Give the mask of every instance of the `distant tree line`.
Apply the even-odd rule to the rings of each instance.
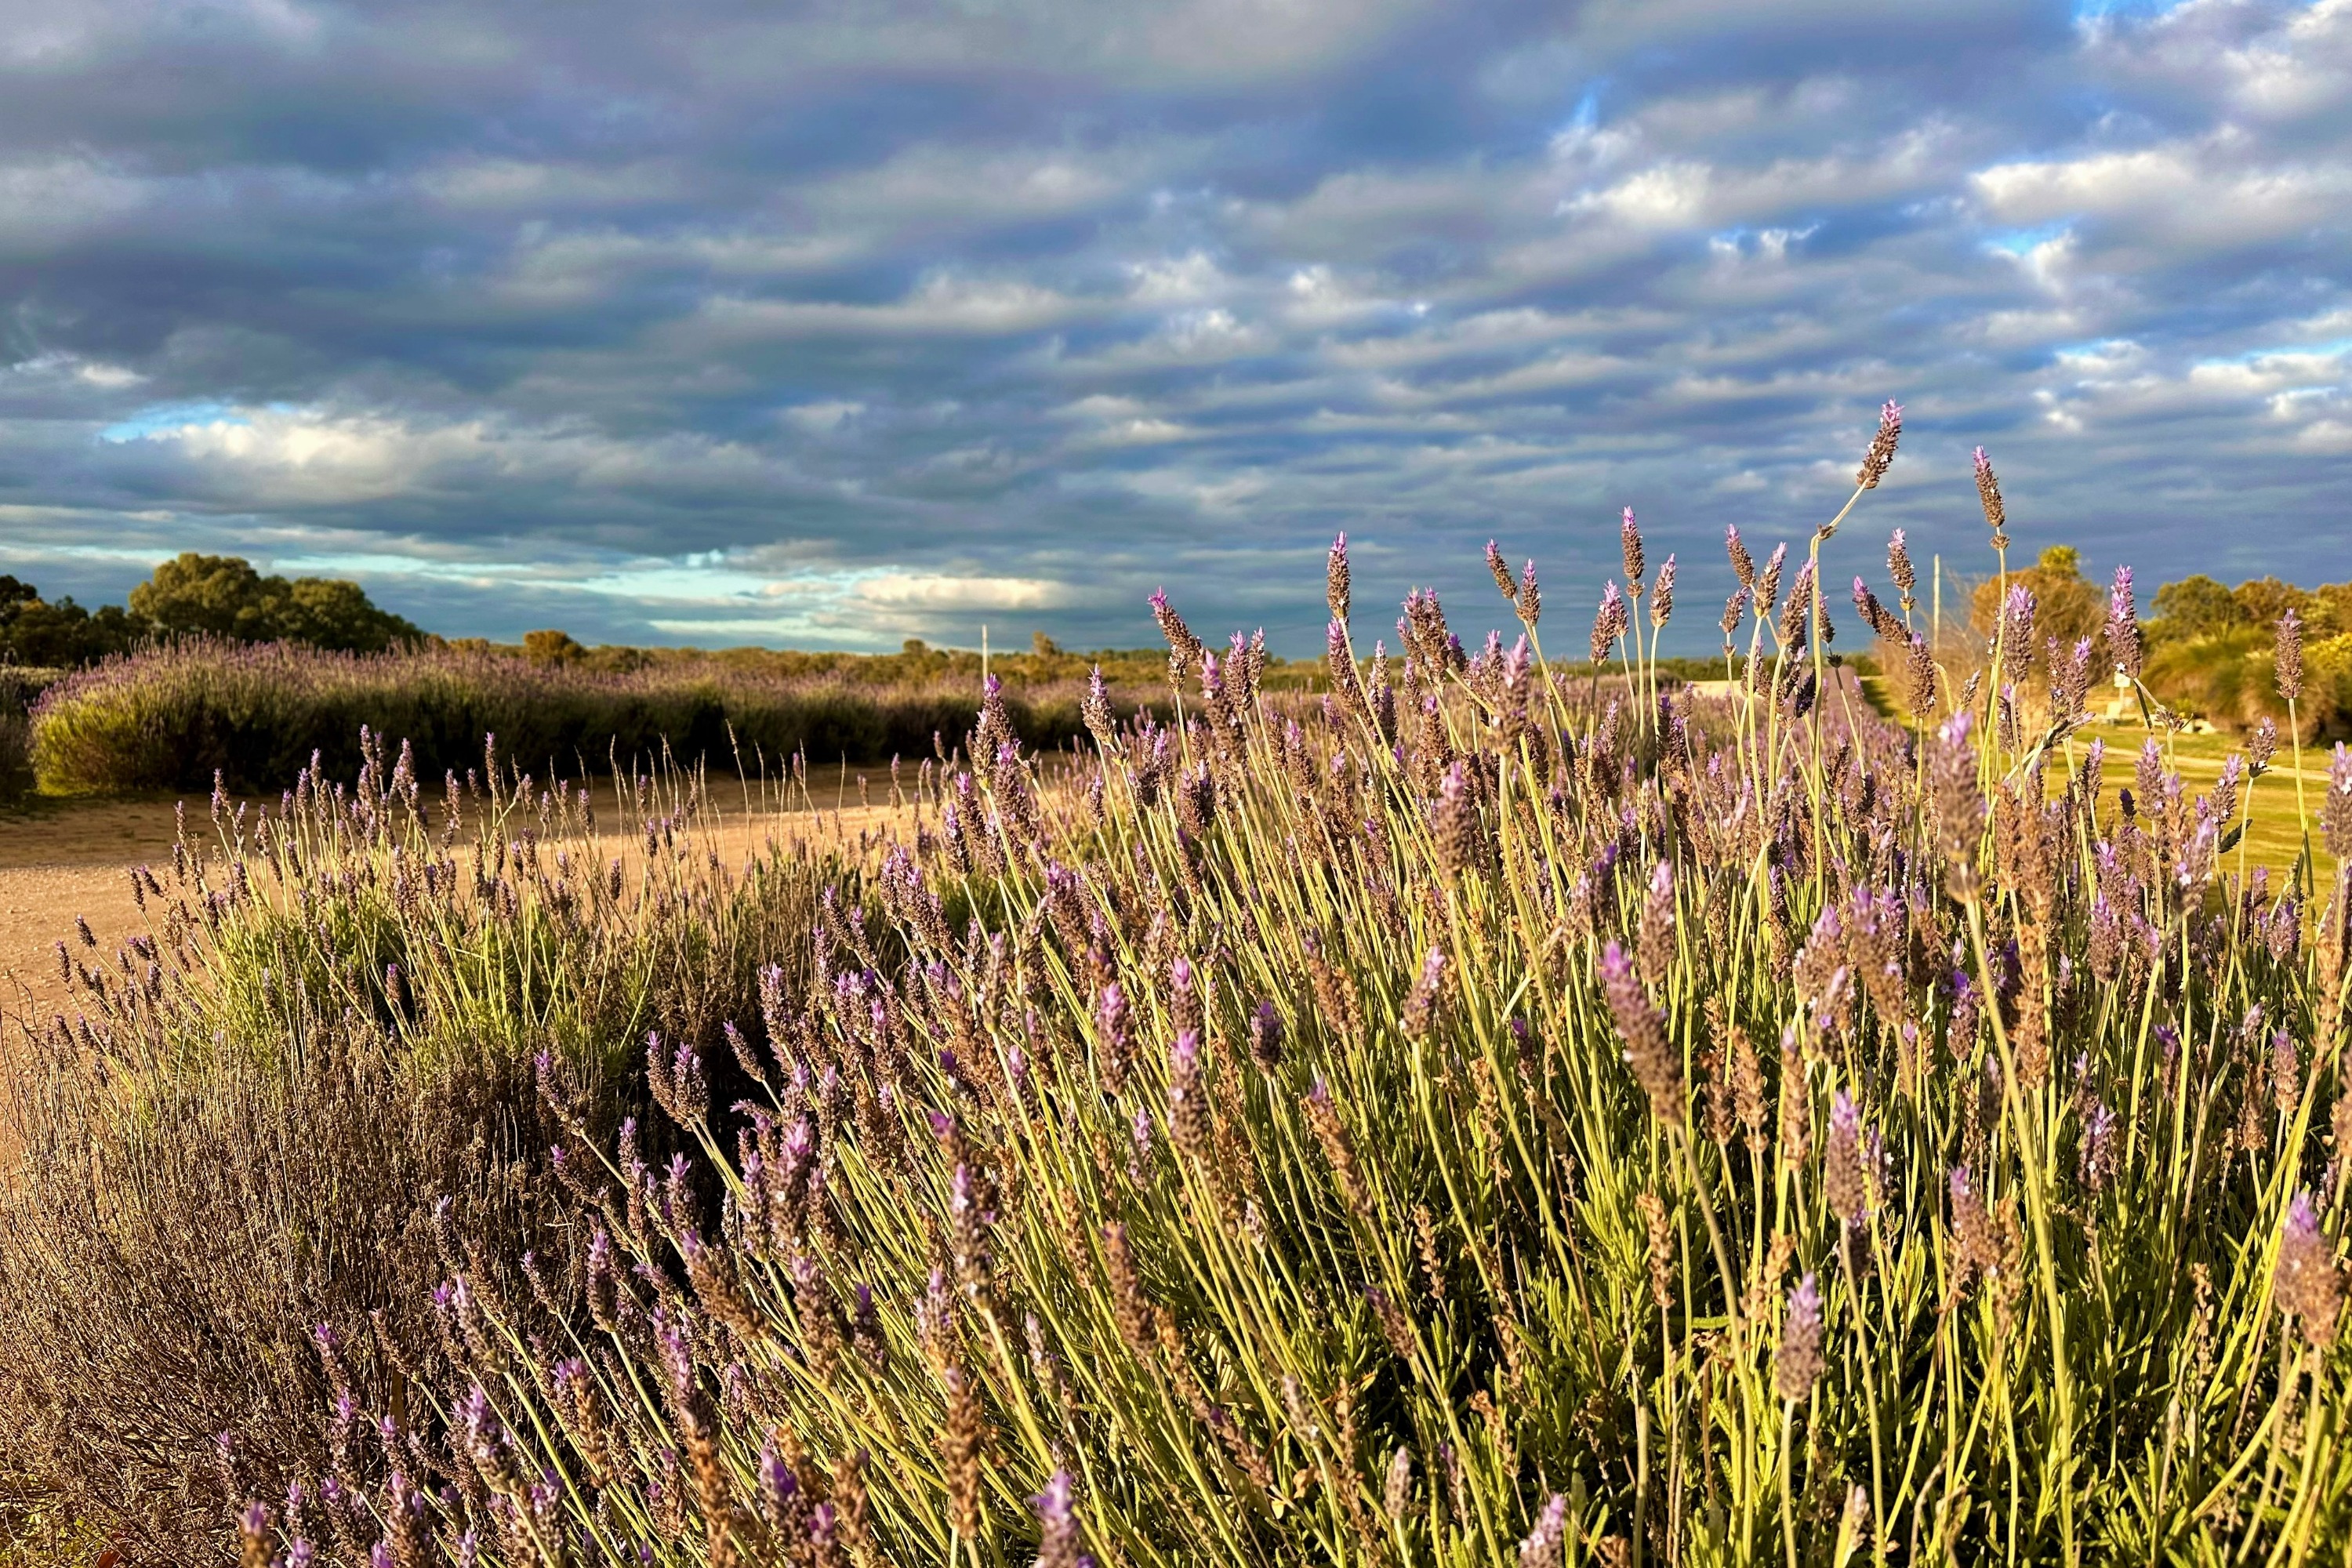
[[[126,605],[86,608],[68,595],[47,600],[34,584],[0,574],[0,664],[54,667],[84,665],[160,638],[205,636],[247,643],[287,642],[339,651],[380,652],[400,643],[424,641],[427,635],[408,620],[374,605],[357,584],[347,580],[264,575],[242,558],[186,552],[159,565],[150,579],[131,589]]]

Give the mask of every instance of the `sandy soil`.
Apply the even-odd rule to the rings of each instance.
[[[63,994],[52,944],[75,938],[75,917],[84,917],[110,952],[116,941],[146,928],[131,896],[130,868],[169,862],[175,831],[174,803],[169,800],[97,802],[37,801],[0,811],[0,1008],[53,1005]],[[210,831],[200,804],[192,831]]]

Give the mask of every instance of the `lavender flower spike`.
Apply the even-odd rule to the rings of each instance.
[[[1066,1469],[1056,1468],[1043,1491],[1028,1500],[1039,1517],[1040,1538],[1036,1563],[1039,1568],[1076,1568],[1079,1561],[1079,1527],[1074,1505],[1072,1480]]]
[[[1822,1353],[1823,1304],[1816,1276],[1808,1272],[1790,1294],[1775,1364],[1775,1390],[1782,1399],[1794,1402],[1808,1398],[1825,1368]]]
[[[1591,633],[1591,662],[1597,665],[1605,661],[1612,647],[1626,634],[1630,622],[1628,609],[1618,584],[1612,580],[1605,585]]]
[[[2315,1347],[2324,1347],[2334,1342],[2344,1293],[2332,1243],[2322,1232],[2310,1193],[2306,1189],[2292,1201],[2283,1223],[2273,1280],[2273,1298],[2281,1312],[2298,1320],[2307,1342]]]
[[[1560,1568],[1565,1561],[1566,1520],[1567,1500],[1563,1494],[1552,1493],[1538,1517],[1533,1531],[1519,1545],[1517,1568]]]
[[[1517,584],[1502,555],[1496,541],[1490,539],[1486,545],[1486,558],[1489,570],[1505,599],[1517,605]]]
[[[2141,672],[2143,655],[2142,640],[2137,617],[2132,568],[2120,564],[2116,571],[2110,593],[2108,615],[2104,629],[2111,664],[2118,674],[2136,679]]]
[[[1653,1112],[1661,1121],[1676,1122],[1683,1121],[1685,1097],[1679,1055],[1667,1033],[1664,1017],[1650,1002],[1632,962],[1620,943],[1611,941],[1601,957],[1600,971],[1605,997],[1625,1045],[1625,1058],[1650,1100]]]
[[[1856,476],[1857,487],[1864,489],[1874,489],[1891,466],[1902,431],[1903,407],[1899,403],[1888,399],[1882,406],[1878,429],[1866,452]]]
[[[1999,481],[1985,448],[1979,445],[1973,451],[1975,476],[1985,517],[1992,535],[1991,542],[1996,550],[2005,550],[2009,542],[2005,530],[2005,508],[2000,489]]]

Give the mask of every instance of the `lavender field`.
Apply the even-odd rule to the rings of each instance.
[[[625,853],[545,757],[619,721],[666,736],[679,711],[624,680],[564,689],[579,716],[521,742],[506,713],[453,700],[310,768],[275,810],[193,815],[173,862],[137,875],[153,932],[114,952],[61,943],[74,1007],[23,1032],[0,1235],[0,1470],[16,1528],[60,1559],[301,1565],[1471,1563],[2299,1563],[2352,1539],[2342,1259],[2352,1115],[2344,1051],[2352,752],[2305,749],[2301,632],[2290,615],[2267,649],[2280,706],[2190,785],[2123,573],[2095,636],[2053,639],[2009,563],[2003,499],[1979,462],[1999,621],[1966,662],[1927,642],[1906,548],[1856,539],[1901,432],[1891,405],[1844,511],[1792,551],[1729,538],[1722,696],[1660,678],[1656,636],[1686,605],[1626,513],[1622,578],[1570,593],[1489,549],[1505,634],[1459,636],[1433,594],[1408,598],[1391,647],[1360,628],[1345,540],[1331,547],[1323,690],[1264,689],[1262,646],[1199,638],[1163,596],[1170,682],[1151,696],[1072,693],[1076,766],[1042,770],[1052,724],[991,687],[837,835],[760,834],[763,799],[717,765],[624,770]],[[43,769],[110,725],[155,736],[158,784],[194,743],[150,717],[172,680],[213,680],[222,756],[246,707],[303,703],[330,745],[343,698],[383,666],[264,655],[99,671],[44,698]],[[1893,698],[1885,717],[1835,667],[1853,575]],[[2089,695],[2120,668],[2138,720],[2090,732]],[[456,658],[424,673],[459,690],[479,669]]]
[[[540,662],[492,650],[420,646],[372,656],[281,644],[239,645],[198,638],[164,643],[95,664],[47,686],[27,716],[29,766],[43,791],[58,795],[165,790],[275,793],[308,767],[347,779],[362,765],[362,730],[402,738],[428,779],[478,764],[484,736],[500,737],[509,755],[540,770],[605,770],[615,757],[709,762],[721,770],[777,771],[797,754],[814,762],[942,759],[971,728],[971,684],[934,678],[879,683],[835,671],[792,675],[709,661],[620,671]],[[1081,679],[1024,681],[1006,700],[1006,712],[1026,744],[1050,750],[1085,733],[1078,718]]]

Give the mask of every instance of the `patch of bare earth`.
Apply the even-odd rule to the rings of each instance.
[[[150,927],[133,898],[131,870],[150,865],[166,884],[178,826],[176,801],[152,800],[42,801],[0,809],[0,1016],[41,1016],[68,1002],[70,991],[59,969],[56,944],[63,940],[78,960],[91,956],[80,947],[75,921],[86,920],[102,954]],[[736,866],[773,845],[835,846],[895,825],[911,829],[913,812],[858,805],[845,791],[847,804],[797,810],[730,809],[724,796],[716,801],[722,826],[705,839],[707,847]],[[623,829],[621,816],[607,792],[598,802],[601,853],[627,858],[639,842],[636,824]],[[207,802],[188,801],[187,838],[194,845],[216,845]]]

